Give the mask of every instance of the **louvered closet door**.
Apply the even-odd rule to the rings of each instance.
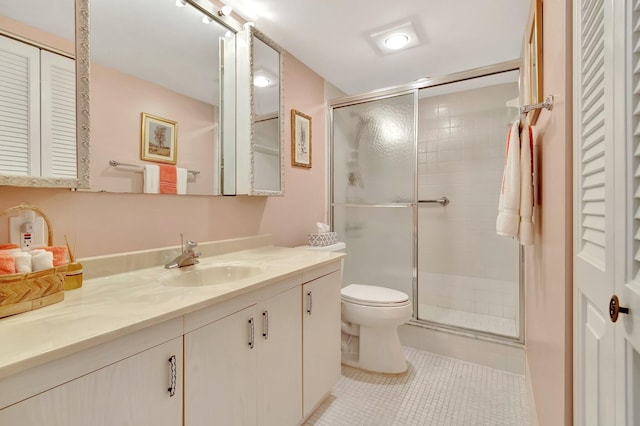
[[[616,154],[615,158],[616,182],[615,220],[616,226],[616,262],[615,293],[619,298],[621,305],[630,308],[630,314],[621,315],[615,324],[616,412],[616,424],[640,425],[640,0],[616,1],[616,29],[620,28],[621,36],[615,41],[616,71],[622,71],[616,78],[616,94],[620,94],[620,114],[616,113]]]
[[[77,178],[76,141],[76,130],[75,63],[72,59],[42,50],[41,55],[41,80],[42,134],[41,138],[42,156],[42,175],[46,176],[66,178]]]
[[[574,289],[574,395],[575,425],[613,425],[614,414],[614,326],[609,319],[608,302],[614,291],[614,150],[614,107],[613,4],[620,0],[575,0],[574,5]]]
[[[40,132],[40,97],[39,74],[39,49],[0,35],[0,173],[22,176],[40,176],[40,152],[39,148]]]

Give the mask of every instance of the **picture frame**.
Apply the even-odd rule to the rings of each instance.
[[[312,117],[292,108],[291,113],[291,144],[292,166],[307,168],[312,168]]]
[[[164,118],[143,112],[141,115],[141,160],[151,161],[176,165],[177,160],[177,122]]]
[[[531,5],[528,23],[526,29],[525,35],[524,80],[524,91],[525,105],[542,103],[544,98],[543,79],[543,66],[542,62],[543,58],[542,15],[542,0],[531,0]],[[541,109],[537,109],[528,113],[527,120],[530,125],[535,125]]]

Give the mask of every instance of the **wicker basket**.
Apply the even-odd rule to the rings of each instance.
[[[63,265],[57,267],[30,273],[8,274],[0,274],[0,317],[7,316],[40,308],[64,300],[63,286],[68,265]],[[0,216],[16,211],[29,210],[33,211],[42,217],[46,224],[48,235],[48,246],[52,246],[53,236],[52,228],[48,218],[40,209],[29,205],[20,205],[0,211]]]

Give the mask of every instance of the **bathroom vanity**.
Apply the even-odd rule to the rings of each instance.
[[[133,424],[188,425],[220,424],[293,425],[301,423],[320,403],[340,376],[340,271],[342,254],[271,246],[268,236],[201,244],[201,264],[169,271],[161,265],[176,252],[175,248],[88,259],[84,261],[87,278],[82,288],[68,292],[63,303],[0,320],[0,424],[41,425]]]

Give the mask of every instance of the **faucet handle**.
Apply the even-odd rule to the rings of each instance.
[[[199,245],[198,244],[198,243],[191,240],[187,240],[184,245],[184,247],[188,250],[192,250]]]

